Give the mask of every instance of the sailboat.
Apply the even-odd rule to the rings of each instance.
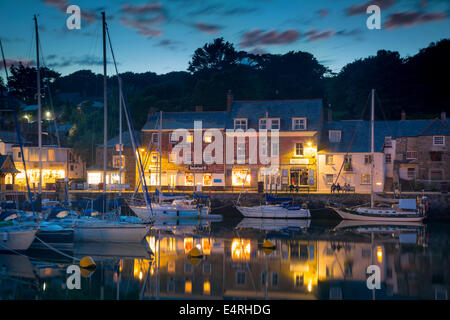
[[[371,154],[372,159],[371,164],[371,203],[370,207],[365,207],[361,206],[352,208],[342,208],[335,206],[329,206],[329,208],[335,211],[342,219],[349,220],[372,221],[410,222],[420,222],[425,218],[427,206],[427,199],[424,195],[422,198],[414,199],[399,199],[398,204],[393,204],[391,208],[381,207],[376,207],[374,204],[374,189],[373,185],[374,167],[374,101],[375,89],[372,89],[371,110]]]
[[[161,191],[161,170],[162,149],[161,145],[162,135],[162,118],[163,114],[160,110],[159,117],[158,142],[159,176],[159,186],[156,192],[156,195],[158,199],[158,203],[150,203],[149,207],[143,205],[129,204],[129,206],[134,213],[140,218],[144,220],[177,219],[202,219],[221,220],[222,216],[217,214],[211,214],[211,207],[199,203],[195,203],[195,200],[188,199],[184,196],[176,195],[164,195]],[[163,199],[170,200],[174,200],[170,203],[163,203]],[[142,185],[144,185],[145,181],[141,181]]]
[[[98,219],[90,217],[86,219],[75,219],[73,225],[75,231],[74,236],[74,241],[95,242],[138,242],[142,241],[149,231],[150,227],[143,224],[118,221],[111,221]],[[105,213],[107,205],[106,200],[106,193],[107,141],[107,73],[106,64],[106,37],[107,27],[105,17],[105,12],[102,12],[103,44],[103,56],[104,78],[104,149],[103,200],[103,213]]]

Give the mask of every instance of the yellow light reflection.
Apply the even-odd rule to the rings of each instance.
[[[382,263],[383,258],[383,254],[382,247],[377,247],[377,253],[376,251],[377,257],[377,259],[379,263]]]
[[[143,279],[143,275],[147,273],[149,269],[151,260],[145,259],[134,259],[133,276],[136,279],[142,280]]]
[[[185,293],[191,293],[192,291],[192,281],[188,280],[186,280],[185,285]]]
[[[237,238],[232,240],[231,249],[232,256],[232,260],[249,260],[250,256],[251,248],[250,240],[244,239],[237,239]]]
[[[191,237],[187,237],[189,238],[184,238],[184,245],[185,253],[188,254],[191,249],[192,249],[194,244],[193,243],[193,238]]]
[[[210,295],[210,283],[209,281],[205,281],[203,287],[203,293],[206,295]]]
[[[211,240],[208,238],[202,238],[202,250],[204,255],[210,255],[211,251]]]

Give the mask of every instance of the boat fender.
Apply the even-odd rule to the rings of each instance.
[[[307,209],[307,203],[303,203],[302,206],[303,209]]]
[[[263,252],[267,255],[268,255],[274,251],[276,247],[276,245],[272,242],[271,241],[266,239],[263,244],[262,247]]]
[[[202,252],[196,247],[195,247],[191,249],[188,254],[188,258],[202,258],[203,256]]]
[[[81,268],[88,269],[88,270],[90,269],[91,270],[96,268],[96,265],[93,259],[89,256],[86,256],[81,259],[79,264]]]

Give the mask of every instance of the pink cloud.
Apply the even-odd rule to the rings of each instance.
[[[288,30],[280,33],[275,30],[265,32],[259,29],[256,29],[245,33],[241,42],[239,46],[243,48],[268,45],[275,45],[292,43],[298,40],[300,36],[299,32],[295,30]]]
[[[419,24],[438,21],[444,20],[447,18],[447,14],[444,12],[422,13],[415,11],[409,12],[395,13],[390,16],[384,24],[385,29],[395,29],[401,27],[410,27]]]
[[[327,39],[332,37],[337,33],[333,30],[330,30],[320,31],[316,29],[311,29],[313,30],[309,30],[305,35],[307,36],[308,41],[317,41]]]
[[[352,15],[365,14],[367,9],[370,5],[377,5],[382,9],[387,9],[395,4],[396,0],[376,0],[374,1],[370,0],[364,4],[360,5],[355,5],[348,8],[346,10],[347,15],[352,16]]]
[[[219,32],[221,28],[220,26],[216,25],[208,24],[200,22],[199,22],[195,24],[195,26],[199,31],[210,34],[215,34]]]

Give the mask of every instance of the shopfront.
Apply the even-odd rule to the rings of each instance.
[[[317,185],[316,182],[316,167],[315,162],[311,159],[291,159],[289,170],[289,187],[293,186],[294,187],[307,187],[310,189],[315,189]]]

